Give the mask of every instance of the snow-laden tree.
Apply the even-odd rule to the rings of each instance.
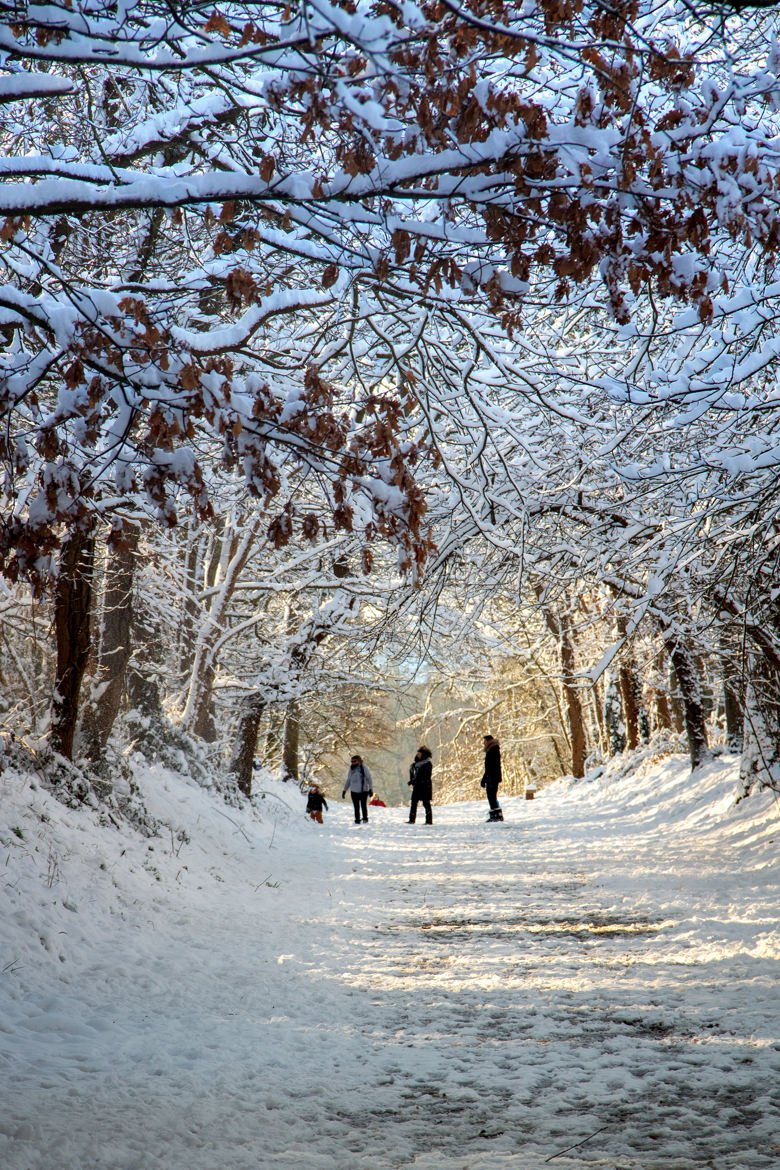
[[[366,539],[381,534],[400,544],[400,566],[414,571],[430,552],[419,476],[448,483],[453,532],[440,541],[437,566],[467,539],[485,538],[542,607],[569,597],[555,621],[598,581],[620,598],[623,644],[647,620],[691,623],[690,581],[702,616],[722,573],[702,534],[713,516],[721,533],[734,524],[734,581],[753,540],[773,531],[774,407],[778,60],[771,13],[709,14],[682,3],[639,0],[607,7],[595,0],[410,4],[375,2],[197,5],[150,1],[73,3],[11,7],[0,30],[2,266],[4,516],[0,550],[7,573],[43,584],[59,554],[63,614],[82,610],[81,623],[62,629],[57,682],[65,747],[83,648],[96,523],[111,523],[118,543],[129,511],[173,524],[186,494],[201,517],[211,515],[215,458],[236,469],[265,509],[280,501],[267,529],[280,544],[312,522],[285,505],[288,468],[309,469],[335,524]],[[768,561],[759,598],[732,589],[716,609],[758,632],[773,613]],[[731,510],[734,483],[747,506]],[[753,645],[764,661],[773,636]]]
[[[376,480],[402,489],[392,506],[384,489],[380,503],[394,530],[415,513],[403,490],[402,460],[382,416],[385,451],[348,442],[334,387],[318,376],[317,309],[379,291],[396,308],[421,302],[486,309],[512,331],[535,301],[587,299],[591,278],[601,279],[615,319],[628,322],[635,302],[648,295],[692,302],[696,321],[720,320],[723,284],[751,285],[755,313],[766,296],[738,257],[750,246],[771,259],[777,237],[772,133],[776,62],[760,15],[712,28],[682,5],[633,2],[613,6],[545,0],[521,6],[482,0],[469,4],[301,3],[284,8],[253,2],[211,7],[138,0],[133,3],[65,3],[13,8],[0,36],[5,107],[2,211],[7,285],[1,304],[9,348],[6,408],[14,419],[4,445],[15,507],[3,541],[14,572],[43,572],[57,521],[80,522],[96,507],[97,484],[114,469],[113,493],[127,494],[137,477],[159,513],[172,520],[168,482],[184,483],[201,509],[209,507],[194,440],[203,420],[261,494],[273,489],[268,444],[288,443],[336,482],[362,472],[369,498]],[[297,378],[274,377],[278,352],[293,352]],[[280,337],[294,312],[293,338]]]

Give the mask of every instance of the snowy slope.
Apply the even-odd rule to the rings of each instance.
[[[193,782],[159,768],[136,775],[146,803],[165,828],[153,839],[116,827],[92,808],[66,809],[31,777],[0,774],[0,1165],[6,1170],[234,1170],[414,1167],[418,1170],[538,1170],[545,1165],[635,1170],[762,1170],[780,1164],[777,806],[767,793],[736,805],[736,761],[724,758],[691,778],[683,760],[642,763],[632,774],[551,786],[536,801],[506,800],[504,825],[487,825],[479,803],[435,808],[435,826],[406,826],[402,809],[377,810],[369,826],[353,827],[351,809],[334,798],[321,828],[306,820],[298,791],[269,780],[255,809],[231,807]]]

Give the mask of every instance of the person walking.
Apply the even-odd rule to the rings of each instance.
[[[412,789],[408,823],[415,824],[418,804],[422,803],[425,810],[425,824],[432,824],[432,754],[429,748],[423,745],[418,748],[409,770],[409,785]]]
[[[350,791],[355,815],[355,824],[364,824],[368,823],[368,798],[373,795],[372,779],[370,771],[363,762],[360,755],[356,754],[352,756],[349,770],[342,794],[342,800],[346,795],[347,791]]]
[[[328,806],[325,797],[317,783],[312,782],[308,788],[306,810],[310,818],[320,824],[324,823],[322,813],[323,807],[327,810]]]
[[[485,758],[484,774],[480,784],[485,789],[489,807],[489,813],[488,822],[504,821],[503,814],[497,799],[497,791],[502,779],[500,746],[499,741],[487,733],[483,738]]]

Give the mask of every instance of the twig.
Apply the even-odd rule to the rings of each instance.
[[[262,794],[263,798],[269,797],[278,801],[290,812],[294,814],[295,811],[290,804],[288,804],[286,800],[275,793],[268,791],[263,791]]]
[[[612,1123],[610,1123],[601,1127],[578,1142],[556,1153],[545,1159],[545,1162],[549,1162],[565,1154],[578,1147],[583,1145],[593,1137],[605,1130],[610,1128]]]
[[[222,812],[218,809],[216,809],[217,812],[224,817],[229,820],[248,842],[250,841],[250,838],[240,825],[234,820],[226,814]]]

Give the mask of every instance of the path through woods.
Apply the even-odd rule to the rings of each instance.
[[[632,1170],[770,1170],[780,1159],[777,873],[771,813],[733,804],[735,770],[720,762],[692,782],[679,760],[618,782],[554,789],[533,802],[506,801],[507,822],[489,826],[478,803],[436,808],[434,827],[405,825],[403,809],[378,810],[369,826],[353,827],[348,807],[334,799],[321,829],[298,816],[279,826],[240,814],[215,817],[202,792],[166,779],[154,811],[188,817],[192,840],[177,853],[158,844],[151,873],[146,843],[127,853],[130,869],[109,858],[114,892],[103,891],[71,852],[48,896],[71,899],[65,955],[49,972],[19,968],[0,1035],[7,1096],[0,1128],[0,1162],[8,1170],[375,1170],[543,1170],[544,1166]],[[106,856],[109,846],[96,825],[80,857]],[[84,834],[82,811],[49,832]]]

